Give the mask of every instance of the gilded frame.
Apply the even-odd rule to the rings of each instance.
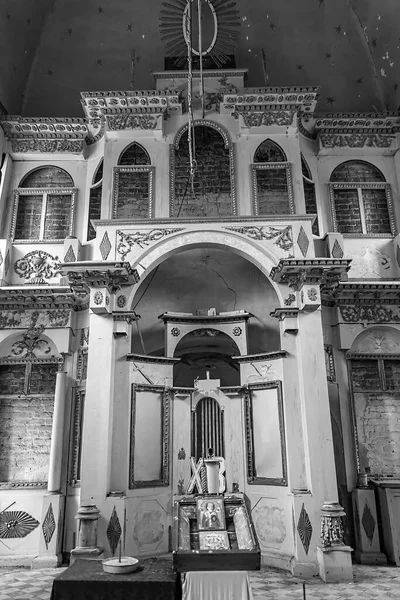
[[[113,190],[112,213],[112,219],[117,219],[120,178],[120,173],[148,173],[148,180],[149,190],[148,194],[149,198],[148,214],[148,218],[151,219],[154,217],[154,196],[155,174],[155,167],[147,165],[136,165],[132,166],[116,166],[113,170]],[[131,220],[136,220],[134,216]],[[143,217],[138,217],[139,219]]]
[[[68,235],[72,236],[74,235],[75,225],[76,201],[78,189],[76,188],[16,188],[14,191],[13,209],[11,225],[10,236],[11,241],[18,244],[45,243],[63,243],[65,238],[59,238],[45,239],[40,237],[38,238],[23,239],[15,238],[15,234],[17,219],[19,200],[21,196],[37,196],[42,198],[42,214],[43,212],[43,205],[47,206],[47,197],[53,194],[71,196],[71,214]],[[42,221],[44,222],[46,216],[46,212],[42,217]]]
[[[164,487],[169,486],[170,480],[169,466],[170,450],[170,392],[164,386],[155,386],[140,384],[140,385],[133,383],[131,386],[131,413],[130,436],[129,463],[129,489],[160,487]],[[134,470],[135,468],[134,460],[135,438],[136,400],[136,391],[145,392],[152,392],[162,395],[161,408],[161,430],[162,434],[161,445],[162,450],[160,458],[160,471],[161,475],[160,479],[145,481],[135,480]]]
[[[286,171],[286,177],[288,194],[289,214],[296,214],[295,206],[293,185],[291,169],[291,164],[288,162],[277,162],[275,163],[251,163],[251,177],[254,215],[259,216],[258,192],[257,187],[257,171],[262,170],[274,170],[278,169]],[[267,217],[270,215],[261,215]]]
[[[244,395],[244,412],[246,439],[246,454],[247,482],[251,485],[260,485],[287,486],[287,466],[283,403],[282,388],[282,382],[277,380],[268,382],[249,384]],[[280,438],[280,442],[282,466],[282,472],[283,476],[280,478],[272,478],[258,477],[255,468],[255,456],[253,426],[253,417],[252,390],[262,390],[265,389],[277,389],[277,398]]]
[[[334,191],[336,189],[384,189],[386,192],[386,196],[389,218],[390,228],[391,232],[383,233],[347,233],[341,234],[345,237],[360,238],[365,238],[369,237],[374,238],[385,238],[397,235],[397,229],[393,203],[391,184],[384,182],[365,182],[358,183],[336,182],[330,182],[328,185],[331,210],[333,231],[339,233],[337,219],[335,204]]]

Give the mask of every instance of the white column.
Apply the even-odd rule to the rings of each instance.
[[[48,492],[60,492],[61,486],[62,453],[63,447],[64,422],[66,391],[66,372],[62,371],[58,371],[56,377],[55,395],[52,428],[51,442],[49,463],[48,486],[47,488]]]

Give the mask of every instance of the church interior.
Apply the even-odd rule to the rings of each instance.
[[[146,3],[121,0],[17,0],[0,2],[0,530],[0,566],[53,567],[83,559],[120,560],[124,557],[172,556],[175,570],[186,575],[218,570],[238,573],[270,565],[302,577],[318,576],[324,581],[353,581],[352,564],[400,566],[400,175],[399,6],[392,0],[285,0],[155,0]]]

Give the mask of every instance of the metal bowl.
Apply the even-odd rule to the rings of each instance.
[[[139,566],[139,560],[133,557],[121,557],[121,559],[114,557],[102,561],[103,571],[107,573],[116,574],[125,574],[133,572],[137,570]]]

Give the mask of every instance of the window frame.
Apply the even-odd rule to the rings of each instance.
[[[112,219],[118,220],[117,214],[118,210],[118,200],[120,184],[120,179],[119,177],[120,173],[143,172],[148,172],[149,198],[148,215],[146,218],[150,219],[154,218],[154,196],[155,174],[155,167],[150,165],[143,165],[121,166],[118,165],[113,168],[113,190],[112,213]],[[140,220],[144,217],[132,217],[128,218],[122,217],[122,220]]]
[[[340,233],[345,237],[363,237],[378,238],[393,237],[397,235],[397,230],[392,197],[391,184],[386,182],[329,182],[328,184],[331,209],[333,232]],[[380,233],[368,233],[365,218],[365,212],[362,189],[384,189],[386,193],[386,199],[388,211],[390,228],[390,232]],[[336,189],[356,189],[358,194],[358,200],[362,232],[356,233],[343,233],[339,231],[335,203],[335,195],[334,193]]]
[[[269,170],[284,169],[286,172],[287,189],[288,193],[289,214],[296,214],[294,196],[291,166],[290,162],[273,162],[263,163],[260,162],[256,163],[252,163],[251,166],[252,199],[254,216],[259,216],[258,190],[257,187],[257,170]],[[267,217],[276,215],[269,215],[260,215]]]
[[[14,243],[57,243],[64,242],[65,237],[59,238],[43,238],[46,217],[48,197],[50,195],[62,195],[71,197],[70,221],[67,235],[74,236],[75,226],[76,201],[78,188],[15,188],[14,193],[13,210],[10,235],[11,239]],[[38,196],[41,200],[41,218],[39,236],[38,238],[15,238],[19,203],[21,196]]]

